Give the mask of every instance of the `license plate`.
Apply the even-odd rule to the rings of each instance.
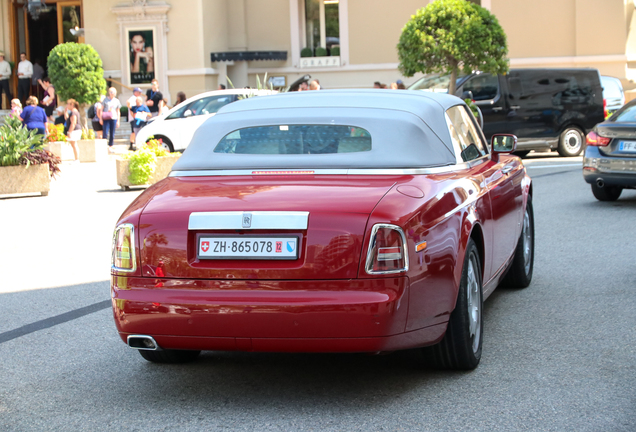
[[[199,238],[198,251],[197,255],[199,259],[257,259],[274,260],[278,259],[289,260],[294,260],[298,258],[298,237],[283,236],[269,237],[232,237],[228,236],[218,237],[213,237],[203,236]]]
[[[619,151],[628,152],[636,152],[636,141],[620,141],[619,144]]]

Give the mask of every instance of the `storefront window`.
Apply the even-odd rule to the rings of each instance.
[[[340,52],[339,11],[339,0],[304,0],[305,14],[305,22],[306,46],[312,53],[306,52],[312,56],[338,56]]]

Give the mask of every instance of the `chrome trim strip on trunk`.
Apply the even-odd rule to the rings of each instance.
[[[248,230],[277,229],[300,230],[306,230],[308,226],[308,222],[309,212],[291,211],[231,211],[229,212],[194,212],[190,214],[188,228],[190,230]],[[248,224],[244,217],[250,219]]]
[[[168,177],[200,177],[223,176],[253,176],[276,175],[291,175],[295,176],[310,175],[414,175],[437,174],[449,173],[467,169],[484,161],[485,157],[468,163],[464,163],[440,167],[422,168],[395,168],[377,169],[373,168],[367,169],[360,168],[350,169],[317,169],[313,170],[309,169],[255,170],[204,170],[182,171],[172,171]]]

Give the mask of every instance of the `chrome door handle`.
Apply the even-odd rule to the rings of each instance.
[[[520,109],[520,106],[515,105],[513,106],[509,107],[514,110]]]
[[[512,171],[514,167],[510,165],[507,165],[502,168],[502,172],[503,174],[507,174],[511,171]]]
[[[493,111],[497,112],[503,110],[503,107],[493,107],[492,110]]]

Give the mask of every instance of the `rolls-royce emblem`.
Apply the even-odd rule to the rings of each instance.
[[[250,228],[251,226],[252,218],[252,214],[250,213],[243,213],[242,220],[242,227],[245,228]]]

